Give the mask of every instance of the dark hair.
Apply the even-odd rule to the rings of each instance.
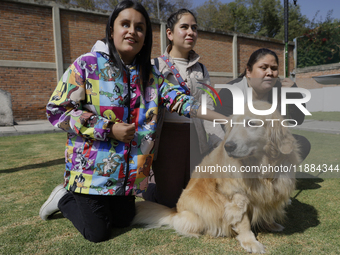
[[[144,44],[142,48],[136,57],[136,62],[140,69],[141,73],[140,72],[143,88],[145,89],[148,84],[150,72],[151,72],[152,68],[150,59],[152,47],[152,28],[150,19],[148,14],[144,7],[138,2],[129,0],[125,0],[118,3],[109,18],[106,28],[106,41],[108,45],[110,58],[119,69],[122,72],[124,68],[123,64],[117,51],[112,38],[111,33],[113,29],[114,22],[118,16],[120,12],[126,9],[131,8],[139,12],[144,16],[146,23],[146,32]]]
[[[187,14],[187,13],[191,14],[194,18],[197,24],[197,19],[195,15],[189,10],[185,8],[183,8],[171,14],[167,20],[166,29],[168,29],[168,28],[172,31],[174,31],[174,28],[177,23],[181,18],[183,14]],[[170,44],[172,43],[170,40]]]
[[[261,58],[268,54],[269,54],[275,57],[277,64],[279,64],[279,60],[277,54],[273,51],[266,48],[262,48],[253,52],[250,57],[246,66],[246,68],[244,72],[239,76],[241,78],[245,76],[246,76],[247,70],[247,69],[251,72],[253,69],[254,64],[258,62]]]
[[[260,59],[269,54],[275,57],[277,64],[279,64],[279,60],[277,54],[273,51],[269,49],[265,48],[261,48],[253,52],[250,57],[246,66],[246,68],[244,72],[239,76],[241,78],[245,76],[246,76],[247,70],[247,69],[251,72],[253,69],[254,64],[256,64]],[[281,91],[281,84],[279,80],[277,80],[274,86],[278,88],[278,95],[280,99]],[[271,103],[272,103],[272,93],[269,93],[267,101]]]

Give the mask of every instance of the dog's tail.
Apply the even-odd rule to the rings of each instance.
[[[140,224],[144,225],[148,228],[158,228],[166,225],[171,226],[172,217],[176,214],[176,210],[175,208],[171,209],[170,208],[163,205],[148,201],[139,201],[141,202],[136,202],[136,214],[133,220],[132,225]]]

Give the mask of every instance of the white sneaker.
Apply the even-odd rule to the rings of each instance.
[[[49,197],[40,209],[39,214],[42,220],[47,220],[48,216],[49,216],[58,211],[59,211],[58,204],[59,201],[63,196],[67,194],[67,190],[63,187],[63,184],[60,184],[54,188]]]

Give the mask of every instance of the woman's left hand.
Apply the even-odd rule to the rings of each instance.
[[[282,87],[292,87],[294,84],[294,82],[289,78],[285,78],[281,81]]]

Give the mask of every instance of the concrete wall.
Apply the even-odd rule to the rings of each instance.
[[[60,77],[64,71],[78,56],[89,51],[97,40],[104,38],[106,25],[110,12],[95,11],[87,10],[69,5],[59,5],[52,1],[38,0],[1,0],[0,9],[0,28],[1,32],[0,49],[0,88],[11,93],[14,121],[45,119],[45,106]],[[206,65],[210,75],[212,84],[228,82],[243,71],[250,54],[255,50],[261,47],[267,47],[273,50],[278,54],[280,61],[280,75],[284,75],[284,42],[268,38],[203,28],[199,30],[199,38],[194,50],[201,56],[200,62]],[[152,20],[153,36],[153,45],[152,58],[159,56],[163,53],[165,46],[165,26],[158,20]],[[293,50],[294,44],[290,42],[289,51],[290,60],[289,71],[293,71]]]
[[[312,77],[324,75],[340,74],[340,63],[332,64],[301,68],[296,69],[296,82],[299,87],[305,88],[310,90],[311,94],[311,100],[307,104],[307,108],[310,112],[325,111],[336,111],[340,112],[340,84],[327,85],[323,85],[315,81]]]
[[[311,99],[307,104],[307,109],[311,112],[315,112],[322,111],[327,112],[331,111],[335,111],[339,112],[340,110],[340,86],[336,87],[326,87],[315,89],[310,89],[311,95]]]

